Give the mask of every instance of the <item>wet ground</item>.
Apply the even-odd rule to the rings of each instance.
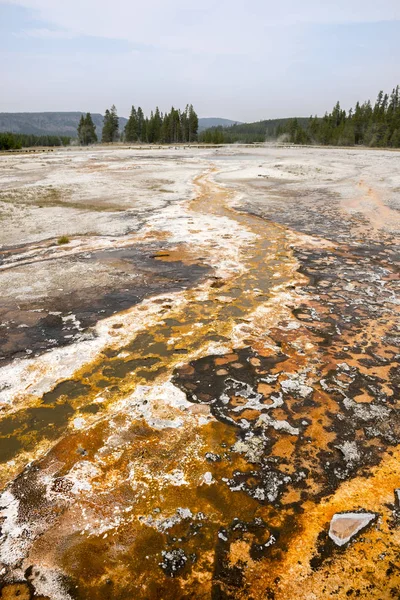
[[[255,148],[206,149],[59,151],[48,157],[5,157],[0,169],[7,192],[6,209],[14,197],[13,212],[2,217],[9,232],[23,213],[29,217],[12,244],[5,234],[1,265],[0,462],[2,530],[0,540],[1,598],[99,599],[155,598],[266,599],[372,598],[382,600],[400,597],[400,559],[399,266],[400,154],[396,152],[265,147]],[[72,236],[68,245],[58,247],[55,236],[37,236],[42,198],[51,204],[49,218],[64,221],[64,233]]]
[[[146,297],[169,291],[173,292],[185,288],[202,278],[209,270],[207,265],[199,264],[187,265],[175,260],[168,262],[159,259],[169,256],[168,245],[164,244],[161,253],[158,245],[149,245],[127,246],[122,249],[110,249],[79,253],[66,260],[58,258],[54,259],[56,269],[62,271],[65,261],[80,274],[84,281],[86,272],[94,264],[96,268],[107,272],[107,280],[100,283],[95,279],[91,284],[69,290],[58,288],[51,295],[47,293],[34,299],[24,299],[17,304],[12,298],[0,299],[0,317],[2,325],[2,337],[0,341],[0,365],[8,362],[17,357],[40,354],[52,348],[69,344],[91,334],[90,328],[99,320],[129,308],[142,301]],[[28,264],[31,271],[35,272],[36,264]]]

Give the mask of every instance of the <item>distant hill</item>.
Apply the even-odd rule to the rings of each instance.
[[[0,113],[0,132],[7,132],[40,135],[60,135],[76,137],[78,124],[83,112],[47,112],[27,113]],[[216,127],[222,128],[229,138],[233,136],[235,141],[248,141],[256,135],[258,141],[264,140],[266,136],[274,135],[277,127],[287,123],[289,119],[280,119],[261,121],[254,123],[243,123],[229,119],[213,117],[209,118],[199,118],[199,132]],[[96,113],[91,113],[99,139],[101,137],[103,122],[103,115]],[[120,131],[124,129],[128,119],[119,117]],[[299,119],[301,126],[307,119]]]
[[[271,119],[248,123],[239,123],[229,126],[229,131],[233,133],[243,134],[250,133],[256,133],[269,134],[273,132],[277,127],[281,126],[286,126],[289,122],[293,120],[292,118],[281,118],[277,119]],[[308,118],[300,117],[295,117],[300,125],[306,125],[308,121]]]
[[[40,113],[0,113],[0,131],[5,132],[19,133],[41,135],[62,135],[76,137],[78,124],[82,114],[81,112],[42,112]],[[96,113],[92,113],[92,118],[96,128],[96,132],[100,138],[103,125],[103,115]],[[120,131],[124,129],[127,119],[123,117],[119,117]]]
[[[34,113],[27,112],[25,113],[0,113],[0,132],[6,132],[40,135],[62,135],[76,137],[77,128],[82,112],[42,112]],[[229,127],[240,122],[222,118],[199,118],[199,131],[218,126]],[[100,138],[103,125],[103,115],[96,113],[92,113],[93,122],[96,126],[96,132]],[[123,117],[119,117],[120,131],[124,129],[127,119]]]
[[[217,118],[213,117],[211,118],[199,118],[199,131],[201,131],[212,127],[216,127],[220,126],[225,127],[229,127],[236,124],[240,124],[242,122],[227,119],[223,118]]]
[[[210,143],[230,143],[239,142],[243,143],[264,142],[269,139],[276,139],[285,133],[293,119],[289,118],[283,118],[281,119],[272,119],[249,123],[239,123],[228,126],[214,126],[202,131],[199,140]],[[309,118],[298,117],[296,120],[299,126],[306,128]]]

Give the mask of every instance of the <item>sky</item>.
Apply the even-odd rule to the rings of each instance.
[[[380,89],[390,92],[400,81],[400,0],[246,0],[69,0],[0,0],[0,112],[69,111],[101,112],[115,103],[119,116],[128,116],[132,105],[141,106],[146,114],[157,105],[162,111],[192,103],[200,117],[213,116],[245,121],[294,116],[322,115],[339,100],[346,110],[360,100],[375,99]]]

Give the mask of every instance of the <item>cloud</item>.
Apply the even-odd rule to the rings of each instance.
[[[158,102],[162,110],[192,102],[203,116],[224,116],[242,120],[295,115],[323,114],[339,98],[345,106],[375,95],[379,89],[390,89],[397,83],[400,36],[400,0],[302,0],[204,0],[112,0],[8,0],[6,5],[0,0],[0,44],[3,84],[0,110],[66,110],[70,109],[100,111],[115,102],[122,115],[128,115],[132,102],[150,110]]]
[[[12,33],[14,36],[20,38],[29,37],[43,39],[74,39],[76,36],[76,34],[70,31],[61,30],[55,29],[39,28],[37,29],[34,28],[30,29],[24,29],[20,31]]]
[[[122,0],[73,0],[62,2],[55,0],[9,0],[10,3],[36,10],[39,18],[57,27],[75,34],[117,38],[144,43],[154,42],[167,48],[190,48],[201,51],[206,46],[219,50],[249,44],[251,48],[259,39],[271,35],[273,28],[299,25],[372,22],[387,20],[400,20],[400,2],[396,0],[336,0],[332,1],[310,0],[279,0],[249,0],[245,3],[241,0],[169,0],[148,0],[141,2]]]

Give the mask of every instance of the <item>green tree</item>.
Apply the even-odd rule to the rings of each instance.
[[[185,111],[182,112],[180,117],[181,119],[181,127],[182,141],[187,142],[189,141],[189,107],[190,106],[186,105]]]
[[[77,130],[79,143],[82,145],[84,142],[83,143],[84,136],[85,120],[83,114],[82,114],[79,122]]]
[[[96,126],[95,126],[92,118],[91,113],[88,112],[86,116],[86,128],[87,126],[89,144],[96,143],[98,140],[96,130]]]
[[[170,138],[170,114],[166,113],[163,118],[163,120],[161,128],[161,132],[160,141],[164,143],[168,143],[171,141]]]
[[[111,115],[109,109],[106,109],[103,121],[102,140],[103,143],[108,143],[113,141],[112,138],[112,130]]]
[[[119,121],[115,105],[113,105],[110,110],[108,108],[105,112],[103,123],[102,142],[107,143],[113,142],[118,140],[119,136]]]
[[[144,126],[144,120],[145,120],[143,111],[141,107],[138,107],[137,114],[137,134],[139,141],[144,141],[144,133],[145,135]]]
[[[153,128],[154,142],[159,143],[161,138],[162,118],[158,107],[157,105],[154,115],[153,124]]]
[[[394,148],[400,148],[400,128],[395,130],[394,131],[391,136],[390,141],[390,146]]]
[[[78,127],[78,138],[81,145],[88,145],[97,142],[96,128],[94,124],[90,113],[87,113],[85,117],[82,114]]]
[[[137,112],[134,106],[132,106],[130,116],[126,124],[125,129],[125,141],[130,142],[136,142],[138,138],[138,127]]]
[[[188,140],[186,141],[190,142],[195,141],[197,138],[199,121],[198,123],[198,117],[195,111],[194,110],[192,103],[189,107],[188,116],[189,125],[188,128]]]

